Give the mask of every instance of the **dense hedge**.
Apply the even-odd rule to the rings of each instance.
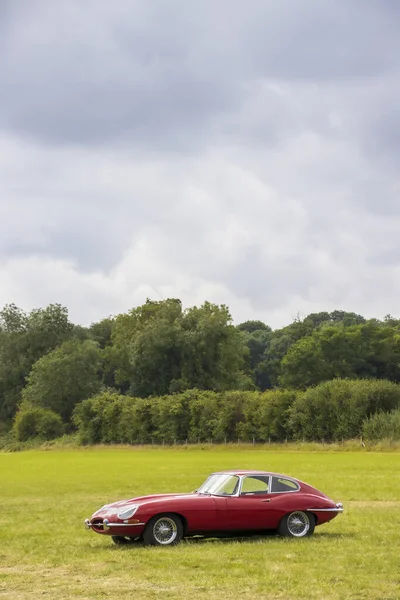
[[[109,391],[85,400],[76,407],[73,418],[83,443],[137,443],[212,442],[253,441],[260,442],[294,440],[321,441],[333,441],[352,438],[362,435],[364,421],[377,413],[400,407],[400,385],[382,380],[333,380],[302,392],[283,390],[271,390],[263,393],[242,391],[218,392],[191,390],[178,394],[143,399],[126,396]]]
[[[304,392],[298,392],[295,401],[290,409],[289,430],[294,439],[311,441],[318,440],[335,441],[354,438],[362,434],[363,421],[372,415],[381,411],[389,411],[400,406],[400,385],[384,380],[344,380],[336,379],[308,389]]]
[[[363,434],[366,440],[371,441],[385,440],[400,441],[400,409],[389,412],[383,412],[377,413],[364,421],[363,426]]]
[[[295,399],[295,393],[286,391],[252,392],[215,392],[196,390],[190,390],[179,394],[145,399],[129,397],[107,392],[84,401],[75,408],[74,421],[78,428],[83,443],[139,443],[203,442],[211,440],[215,442],[248,441],[278,441],[284,438],[287,429],[288,409]]]

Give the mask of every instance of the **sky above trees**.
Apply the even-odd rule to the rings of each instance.
[[[186,307],[208,301],[228,304],[235,320],[258,319],[279,328],[299,314],[338,309],[381,318],[389,312],[397,316],[400,287],[399,109],[400,101],[400,7],[395,0],[261,0],[145,1],[70,0],[63,4],[40,0],[1,0],[0,11],[0,306],[12,301],[28,310],[57,301],[68,306],[73,322],[86,324],[140,305],[149,297],[155,300],[178,296]]]

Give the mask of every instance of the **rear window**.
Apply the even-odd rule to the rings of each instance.
[[[291,492],[296,491],[300,489],[299,485],[295,482],[291,480],[284,478],[276,477],[272,477],[271,490],[272,493]]]

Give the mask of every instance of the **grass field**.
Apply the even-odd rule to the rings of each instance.
[[[341,599],[400,600],[400,453],[350,452],[281,452],[260,448],[227,448],[203,449],[194,447],[187,449],[90,449],[55,451],[33,451],[0,455],[0,597],[8,600],[37,599],[122,599],[183,598],[210,599],[241,598],[337,600]],[[83,529],[83,519],[107,502],[152,492],[192,491],[213,470],[238,467],[276,470],[304,479],[345,505],[345,512],[329,524],[317,528],[312,539],[290,540],[273,537],[223,541],[219,540],[185,541],[175,548],[146,548],[142,546],[117,547],[108,539]]]

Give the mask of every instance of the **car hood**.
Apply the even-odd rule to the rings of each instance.
[[[119,501],[105,505],[94,514],[99,515],[102,513],[111,513],[117,509],[119,511],[124,508],[128,508],[132,504],[151,504],[173,499],[177,498],[181,501],[190,501],[196,498],[198,499],[199,495],[192,493],[173,494],[172,492],[168,494],[158,494],[136,497],[129,499]]]

